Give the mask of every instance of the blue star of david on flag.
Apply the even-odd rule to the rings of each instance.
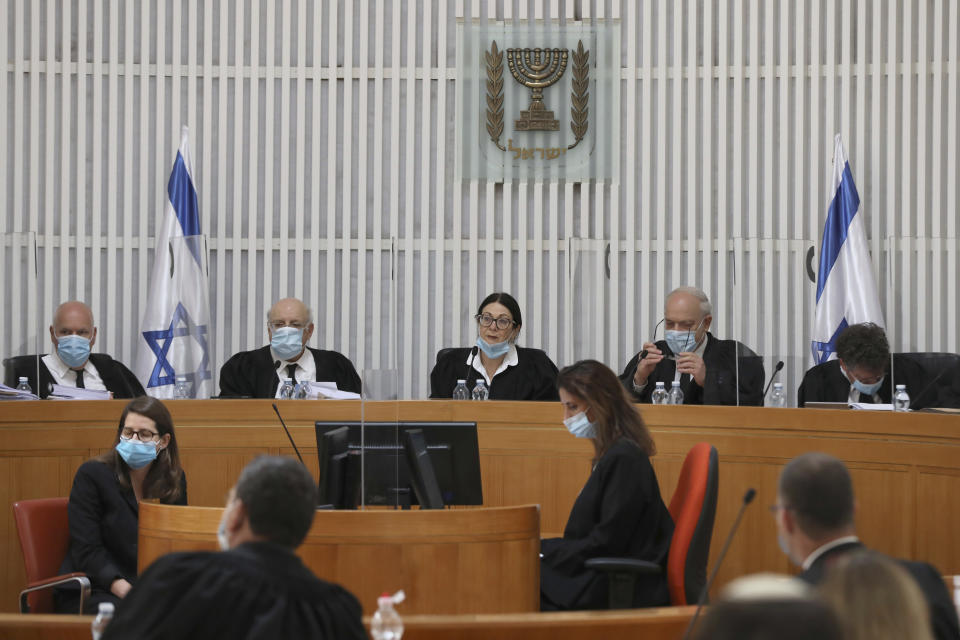
[[[167,358],[174,339],[187,337],[195,339],[202,351],[201,361],[196,371],[180,373],[192,387],[199,381],[210,379],[208,343],[206,338],[208,330],[207,325],[196,325],[182,304],[178,303],[167,329],[142,332],[142,334],[152,352],[156,355],[156,361],[147,384],[147,388],[175,384],[177,372]]]
[[[839,336],[849,325],[844,317],[839,325],[828,341],[824,342],[816,341],[811,341],[812,354],[816,364],[821,364],[828,361],[836,350],[836,342]]]

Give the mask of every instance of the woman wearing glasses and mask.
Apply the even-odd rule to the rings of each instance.
[[[657,478],[650,461],[656,450],[655,444],[640,415],[612,370],[597,361],[583,360],[563,369],[559,374],[558,382],[565,426],[574,437],[591,439],[595,453],[591,474],[572,507],[562,538],[544,539],[541,543],[541,610],[606,609],[608,604],[608,577],[585,566],[587,559],[599,557],[618,557],[649,561],[662,566],[659,575],[638,575],[633,607],[669,605],[666,564],[674,527],[671,516],[662,499]]]
[[[131,401],[123,410],[112,448],[107,452],[83,463],[76,472],[68,504],[70,539],[69,548],[60,573],[83,572],[90,578],[92,595],[84,603],[84,613],[96,613],[99,602],[118,603],[130,589],[137,571],[138,505],[142,499],[154,499],[165,504],[187,505],[186,479],[180,463],[172,419],[162,402],[152,397],[142,396]],[[80,591],[62,587],[55,592],[56,610],[63,613],[78,613]]]
[[[556,384],[557,367],[542,350],[515,346],[522,324],[522,315],[518,304],[512,296],[502,291],[488,295],[480,305],[475,317],[478,332],[476,344],[473,348],[456,348],[440,350],[436,364],[431,374],[431,398],[451,398],[458,379],[466,380],[467,389],[472,390],[478,380],[483,380],[488,388],[490,400],[523,400],[554,401],[558,399]]]

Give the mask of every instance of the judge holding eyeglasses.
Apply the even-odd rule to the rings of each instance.
[[[484,299],[474,317],[477,323],[477,339],[474,347],[444,349],[439,352],[436,364],[431,374],[431,398],[451,398],[458,380],[465,380],[468,389],[472,390],[477,380],[482,379],[488,388],[490,400],[528,400],[555,401],[559,398],[556,384],[558,368],[542,350],[515,346],[522,326],[522,315],[517,301],[508,293],[496,292]]]
[[[684,394],[684,404],[737,405],[747,405],[762,405],[764,376],[762,362],[753,351],[735,340],[720,340],[709,332],[712,321],[712,305],[704,292],[696,287],[682,286],[672,291],[666,299],[662,323],[665,331],[665,340],[644,343],[641,351],[629,361],[619,378],[637,402],[649,402],[657,382],[664,382],[665,389],[669,390],[676,379]]]

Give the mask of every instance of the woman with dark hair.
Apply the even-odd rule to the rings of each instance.
[[[559,394],[564,413],[564,424],[574,437],[591,438],[595,453],[591,474],[574,503],[562,538],[544,539],[541,545],[541,608],[545,610],[606,608],[608,603],[607,576],[585,567],[585,560],[596,557],[626,557],[658,563],[664,570],[658,575],[638,576],[633,607],[669,605],[669,596],[666,575],[666,563],[674,526],[669,512],[661,497],[659,485],[649,458],[656,453],[655,444],[640,415],[613,371],[597,361],[583,360],[563,369],[558,378]]]
[[[517,301],[508,293],[496,292],[487,296],[479,306],[475,319],[479,328],[475,347],[443,349],[438,354],[436,364],[431,373],[431,398],[451,398],[459,379],[464,380],[468,389],[472,390],[478,379],[484,380],[491,400],[529,400],[554,401],[558,399],[556,384],[557,367],[542,350],[515,346],[522,324],[522,315]]]
[[[88,574],[93,592],[83,605],[85,613],[96,613],[100,602],[118,603],[130,589],[137,572],[138,505],[142,499],[152,499],[167,504],[187,505],[186,479],[180,463],[172,419],[163,402],[148,396],[141,396],[128,403],[122,412],[112,450],[83,463],[76,472],[68,504],[70,543],[60,573],[79,571]],[[79,592],[63,586],[56,593],[56,609],[64,613],[77,613]]]

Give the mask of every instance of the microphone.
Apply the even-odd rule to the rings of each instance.
[[[655,327],[653,338],[653,342],[656,343],[656,333],[659,328],[664,322],[665,318],[662,318],[660,322],[659,321]],[[647,349],[643,349],[639,355],[638,361],[646,358],[649,354]]]
[[[473,364],[474,360],[478,353],[478,347],[474,346],[471,350],[471,355],[466,368],[463,379],[469,383],[469,379],[470,373],[473,369]]]
[[[715,579],[721,564],[727,552],[747,506],[749,505],[756,495],[756,489],[750,488],[745,492],[740,509],[722,548],[712,571],[704,587],[697,604],[697,607],[687,627],[683,636],[683,640],[688,639],[695,625],[697,619],[706,602],[709,589],[712,585]]]
[[[300,462],[305,465],[301,455],[294,442],[290,433],[281,416],[276,403],[272,403],[272,406],[290,442],[293,447],[296,454]]]
[[[766,386],[762,399],[766,399],[765,398],[776,376],[784,366],[784,362],[781,360],[776,363],[775,369],[770,378]]]

